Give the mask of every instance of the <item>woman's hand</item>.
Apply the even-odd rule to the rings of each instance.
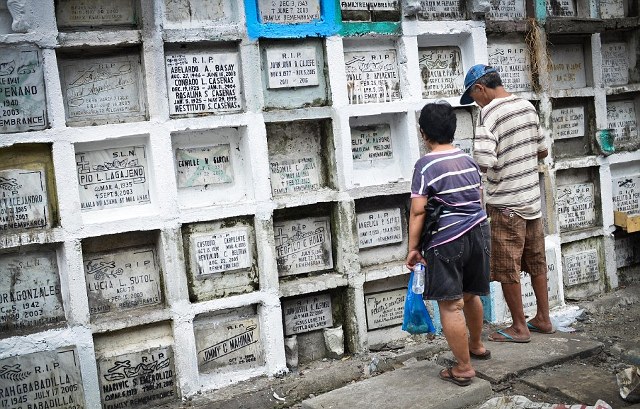
[[[409,251],[406,260],[406,266],[412,271],[416,263],[420,262],[426,265],[426,261],[422,256],[421,252],[416,249],[414,249]]]

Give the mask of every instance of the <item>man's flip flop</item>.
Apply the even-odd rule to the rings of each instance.
[[[451,366],[441,370],[439,374],[440,379],[446,381],[451,382],[459,386],[468,386],[472,383],[472,378],[468,377],[461,377],[453,375]]]
[[[471,358],[481,360],[487,360],[491,358],[491,354],[490,350],[486,349],[484,353],[480,354],[476,354],[471,351],[469,351],[470,355]]]
[[[527,326],[530,331],[544,334],[552,334],[556,332],[554,328],[550,331],[544,331],[537,327],[533,324],[531,322],[527,322]]]
[[[530,342],[530,338],[516,338],[508,334],[503,330],[498,330],[493,334],[488,337],[489,340],[495,342],[505,342],[522,343],[526,343]],[[501,336],[503,338],[496,338],[492,335],[497,334]]]

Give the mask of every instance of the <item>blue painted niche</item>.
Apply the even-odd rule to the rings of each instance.
[[[311,22],[299,23],[284,23],[262,22],[259,8],[260,0],[244,0],[245,4],[246,23],[249,37],[253,39],[262,38],[291,38],[314,37],[324,37],[336,34],[340,30],[339,15],[335,0],[319,0],[320,10],[320,18]],[[288,7],[292,7],[296,8],[300,5],[311,2],[313,0],[268,0],[273,4],[275,4],[274,8]]]

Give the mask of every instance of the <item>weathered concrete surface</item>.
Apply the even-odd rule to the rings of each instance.
[[[303,409],[327,409],[331,408],[368,409],[374,407],[378,409],[389,409],[393,408],[416,409],[434,408],[443,409],[456,409],[482,403],[488,399],[492,392],[489,382],[476,378],[470,386],[462,387],[440,380],[437,373],[443,368],[429,361],[421,361],[360,382],[354,383],[319,396],[303,401],[301,405]]]

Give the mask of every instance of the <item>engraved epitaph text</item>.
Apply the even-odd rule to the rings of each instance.
[[[331,298],[329,294],[321,294],[313,296],[283,301],[282,307],[285,325],[285,336],[313,331],[319,329],[333,326]]]
[[[359,51],[345,52],[345,66],[349,104],[375,103],[389,102],[401,99],[397,59],[395,50],[381,50],[379,51]]]
[[[0,233],[24,229],[50,227],[45,175],[44,170],[13,169],[0,171]]]
[[[274,222],[275,239],[278,270],[280,276],[297,274],[333,268],[333,263],[329,217],[318,217],[278,222]]]
[[[357,215],[358,240],[360,249],[401,242],[403,238],[402,235],[401,211],[398,207],[393,209],[383,210],[369,212],[359,213]]]

